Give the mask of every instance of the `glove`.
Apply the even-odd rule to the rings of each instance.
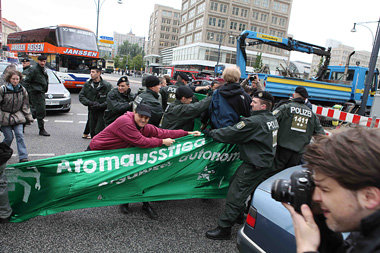
[[[91,101],[90,101],[89,100],[88,105],[90,108],[95,104],[95,102]]]
[[[211,137],[210,132],[212,131],[208,128],[206,128],[202,130],[202,133],[207,137]]]
[[[92,102],[92,106],[91,104],[90,109],[95,110],[101,109],[99,108],[101,107],[100,103],[96,102]]]

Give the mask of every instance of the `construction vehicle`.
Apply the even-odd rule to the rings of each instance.
[[[241,69],[241,78],[247,78],[246,65],[246,47],[261,44],[265,44],[291,51],[295,51],[318,55],[323,57],[325,61],[321,65],[315,77],[311,79],[302,79],[298,78],[274,75],[266,73],[257,73],[260,78],[269,92],[278,99],[290,97],[297,86],[304,86],[308,91],[310,101],[316,104],[330,106],[337,104],[360,106],[363,94],[365,81],[368,72],[368,68],[359,66],[349,66],[347,63],[346,66],[329,66],[331,48],[326,48],[308,43],[295,40],[291,38],[283,38],[246,30],[241,33],[237,40],[237,58],[236,65]],[[375,71],[370,95],[367,101],[367,107],[372,106],[373,97],[378,87],[378,80],[379,70]]]

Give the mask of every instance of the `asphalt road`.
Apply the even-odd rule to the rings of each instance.
[[[204,234],[207,230],[216,227],[217,218],[224,206],[224,200],[210,200],[190,199],[185,200],[155,202],[151,203],[160,216],[157,220],[151,220],[142,212],[140,203],[130,205],[131,214],[125,215],[120,213],[117,206],[82,209],[65,212],[47,216],[40,216],[21,223],[0,224],[0,252],[209,252],[236,252],[236,234],[238,226],[233,227],[232,241],[215,241],[205,238]],[[70,153],[79,152],[85,150],[91,140],[81,139],[87,117],[87,109],[79,103],[78,93],[72,93],[72,107],[70,113],[49,113],[46,119],[46,130],[51,134],[50,138],[39,136],[36,122],[25,129],[25,138],[30,160],[35,160]],[[131,88],[135,93],[141,85],[141,78],[130,78]],[[119,75],[104,75],[104,78],[116,86]],[[18,156],[13,156],[8,163],[14,163],[18,161]],[[15,139],[12,146],[16,153]]]

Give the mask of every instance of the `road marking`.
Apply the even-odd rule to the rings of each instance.
[[[88,116],[88,113],[77,113],[78,116]]]
[[[66,113],[66,115],[74,115],[74,113]]]
[[[58,123],[73,123],[73,120],[56,120],[53,122]]]
[[[86,124],[88,122],[86,121],[79,121],[79,124]]]

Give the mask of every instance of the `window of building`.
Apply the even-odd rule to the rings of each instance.
[[[258,30],[259,33],[266,33],[266,29],[262,27],[259,27]]]
[[[236,40],[237,39],[233,36],[231,36],[233,37],[229,36],[228,43],[234,45]]]
[[[239,13],[239,8],[237,7],[233,7],[232,14],[233,15],[237,15],[238,17]]]
[[[218,27],[223,28],[225,27],[225,24],[226,20],[222,19],[218,19]]]
[[[284,37],[284,32],[282,32],[278,31],[277,34],[278,37]]]
[[[179,21],[177,20],[173,20],[173,25],[179,25]]]
[[[261,6],[264,8],[269,8],[269,0],[261,0]]]
[[[181,17],[182,23],[185,23],[187,19],[187,14],[182,15],[182,19]]]
[[[171,46],[175,46],[178,45],[174,42],[175,43],[171,43]]]
[[[216,36],[216,40],[217,42],[221,42],[223,39],[223,35],[219,33],[217,33]]]
[[[168,27],[165,27],[165,31],[170,32],[170,27],[166,26]]]
[[[183,3],[182,6],[182,10],[184,11],[188,9],[188,2],[187,1]]]
[[[252,16],[254,20],[258,20],[259,18],[259,13],[254,11],[253,10],[253,15]]]
[[[205,9],[205,2],[201,3],[203,4],[198,5],[197,10],[197,14],[203,13]]]
[[[193,6],[196,2],[198,0],[190,0],[190,6]]]
[[[186,35],[186,44],[188,44],[192,43],[192,35],[188,35],[187,37]]]
[[[239,26],[239,31],[244,31],[246,28],[246,24],[244,24],[240,23]]]
[[[216,2],[211,1],[210,4],[210,10],[215,11],[219,10],[218,9],[218,3]]]
[[[179,13],[175,12],[174,15],[175,18],[178,18],[179,17]]]
[[[257,26],[253,25],[251,25],[251,31],[257,31]]]
[[[169,34],[165,34],[164,38],[165,36],[165,39],[169,39]]]
[[[231,22],[230,25],[230,29],[235,30],[237,29],[237,22]]]
[[[207,32],[207,40],[212,41],[214,40],[214,33],[212,32]]]
[[[160,46],[164,46],[164,42],[162,41],[160,41]]]
[[[189,11],[188,16],[189,19],[193,18],[195,15],[195,8],[193,8],[193,9]]]
[[[286,19],[284,18],[279,18],[279,25],[285,27],[286,25]]]
[[[193,30],[194,26],[194,22],[190,22],[187,26],[187,30],[188,32],[192,30]]]
[[[180,28],[180,34],[184,34],[186,30],[186,26],[184,26]]]
[[[288,11],[289,6],[286,4],[281,4],[280,7],[280,11],[283,13],[287,13]]]
[[[179,29],[177,28],[172,28],[172,32],[177,33],[178,33]]]
[[[167,17],[172,17],[172,12],[163,10],[162,12],[162,16]]]
[[[201,34],[203,33],[200,32],[198,32],[194,34],[194,42],[202,41],[201,40]]]
[[[182,37],[179,41],[179,45],[184,45],[184,43],[185,39],[183,38]]]
[[[272,21],[271,22],[272,24],[277,25],[278,19],[276,16],[272,16]]]
[[[220,12],[225,13],[227,13],[227,5],[222,3],[220,3]]]
[[[196,20],[196,26],[195,24],[196,28],[197,28],[202,26],[203,24],[203,17]]]
[[[161,33],[160,36],[160,38],[164,38],[165,34]]]
[[[262,13],[260,17],[260,21],[264,22],[268,21],[267,20],[268,15],[263,13]]]
[[[161,31],[165,31],[165,26],[161,25]]]
[[[261,6],[261,0],[254,0],[254,5],[257,6]]]
[[[241,9],[241,17],[247,17],[248,11],[247,9]]]
[[[209,25],[212,26],[216,26],[216,18],[214,17],[210,17],[209,20]]]
[[[173,40],[177,40],[179,38],[175,35],[172,35],[171,39]]]

